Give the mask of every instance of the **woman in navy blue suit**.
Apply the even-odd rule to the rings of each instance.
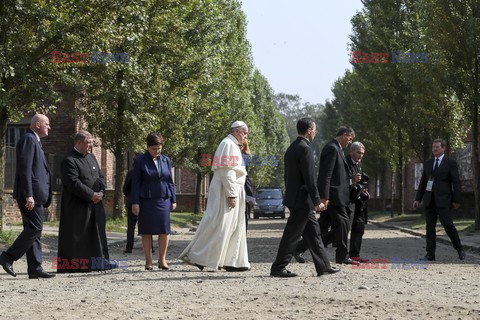
[[[147,136],[147,152],[136,158],[133,169],[132,176],[132,213],[138,216],[138,231],[142,238],[142,242],[146,261],[145,270],[153,270],[152,253],[152,235],[158,235],[158,248],[159,254],[158,263],[158,267],[164,270],[169,270],[166,260],[166,254],[169,240],[170,228],[170,210],[176,209],[176,198],[174,185],[171,172],[172,166],[169,158],[161,154],[164,139],[160,133],[152,133]]]

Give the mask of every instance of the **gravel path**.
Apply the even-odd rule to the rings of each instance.
[[[14,267],[18,274],[17,278],[10,277],[1,269],[0,278],[0,319],[7,319],[133,319],[339,319],[480,319],[480,255],[468,252],[466,261],[459,261],[456,252],[451,246],[437,244],[437,261],[427,265],[425,269],[415,269],[408,265],[380,264],[378,269],[354,269],[350,266],[343,266],[340,273],[315,278],[313,263],[300,264],[293,262],[288,266],[289,270],[299,273],[299,277],[287,279],[269,277],[270,265],[274,258],[284,226],[285,220],[251,220],[248,234],[249,254],[252,265],[252,271],[240,273],[228,273],[224,271],[201,271],[191,266],[181,263],[177,258],[194,234],[186,229],[172,236],[168,255],[171,271],[145,271],[142,252],[137,241],[133,254],[123,254],[124,243],[117,242],[110,247],[111,257],[115,259],[128,259],[128,269],[96,273],[59,275],[52,279],[28,280],[25,257],[15,263]],[[370,259],[416,259],[424,255],[425,240],[402,232],[368,225],[363,244],[363,256]],[[56,236],[46,236],[44,243],[44,268],[49,271],[51,258],[56,255]],[[333,248],[327,248],[332,260],[334,256]]]

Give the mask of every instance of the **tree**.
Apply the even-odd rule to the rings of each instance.
[[[461,103],[468,118],[472,140],[472,183],[475,201],[475,229],[480,231],[480,206],[479,139],[480,67],[480,35],[480,4],[476,0],[462,1],[440,0],[442,1],[419,0],[419,9],[422,19],[422,26],[425,30],[428,41],[428,49],[434,51],[445,67],[443,77],[439,77],[439,81],[444,81],[455,94],[457,99]]]
[[[266,78],[256,69],[253,76],[253,88],[252,99],[253,110],[256,117],[257,131],[258,133],[255,139],[251,139],[254,158],[250,168],[250,177],[254,186],[275,186],[284,187],[284,169],[283,156],[290,142],[288,136],[285,124],[285,120],[278,110],[275,101],[275,95]]]
[[[105,4],[99,4],[95,1],[83,1],[80,10],[88,11],[93,8],[96,8],[80,19],[76,19],[72,9],[77,7],[71,3],[56,3],[54,7],[43,1],[23,1],[5,0],[0,2],[0,193],[3,204],[4,188],[5,146],[6,130],[8,122],[15,122],[28,113],[34,111],[45,113],[54,112],[56,103],[61,99],[61,93],[57,85],[64,76],[63,70],[56,68],[50,58],[50,52],[55,49],[70,45],[72,40],[68,35],[82,28],[84,22],[96,20],[99,15],[105,14]],[[2,225],[3,206],[0,206],[0,230]]]

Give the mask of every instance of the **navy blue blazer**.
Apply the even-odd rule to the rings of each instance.
[[[29,128],[16,145],[16,170],[13,194],[13,198],[19,202],[23,203],[27,197],[33,197],[36,204],[39,204],[48,207],[51,201],[52,190],[51,189],[51,175],[45,155],[35,133]]]
[[[171,173],[171,160],[166,156],[162,154],[160,156],[162,171],[161,175],[158,174],[157,168],[150,154],[147,152],[142,155],[135,158],[132,174],[131,204],[140,204],[140,198],[170,198],[172,203],[176,203],[175,189]]]

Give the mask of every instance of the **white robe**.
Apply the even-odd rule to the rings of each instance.
[[[185,262],[193,265],[197,264],[215,269],[226,266],[237,267],[250,267],[247,248],[245,213],[245,195],[244,186],[247,173],[245,168],[242,164],[242,155],[237,141],[232,135],[228,135],[218,146],[213,161],[212,170],[214,174],[209,189],[208,195],[207,208],[193,239],[179,257]],[[226,197],[236,197],[236,204],[234,208],[229,209]]]

